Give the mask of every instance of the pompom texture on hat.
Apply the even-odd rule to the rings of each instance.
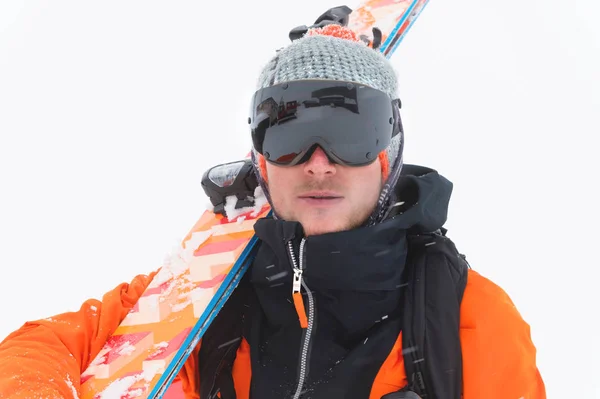
[[[361,42],[361,41],[356,33],[350,29],[341,26],[336,24],[332,24],[319,28],[315,28],[307,30],[306,36],[314,36],[319,35],[336,37],[350,41]]]

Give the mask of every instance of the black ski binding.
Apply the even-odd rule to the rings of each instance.
[[[226,215],[225,208],[227,197],[235,195],[237,198],[235,209],[254,206],[255,200],[255,190],[258,186],[258,181],[254,173],[252,163],[250,159],[237,161],[214,166],[205,172],[202,178],[201,184],[205,192],[214,207],[214,212]]]
[[[368,45],[369,45],[375,50],[379,48],[381,46],[382,42],[382,33],[380,29],[375,27],[372,28],[373,37],[373,41],[371,43],[371,40],[365,35],[360,35],[360,39]]]

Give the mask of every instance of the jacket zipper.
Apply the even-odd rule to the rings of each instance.
[[[288,247],[294,272],[294,276],[292,292],[296,309],[298,313],[301,326],[306,329],[304,330],[299,368],[299,379],[297,389],[292,399],[299,399],[307,376],[308,360],[308,353],[310,344],[310,340],[313,332],[314,316],[314,299],[312,293],[308,288],[302,278],[302,274],[304,269],[303,265],[304,254],[305,238],[303,238],[300,244],[299,255],[299,268],[293,249],[292,242],[288,240]],[[306,314],[301,295],[301,286],[306,291],[308,300],[308,317]]]

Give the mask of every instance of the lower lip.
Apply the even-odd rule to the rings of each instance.
[[[304,203],[308,205],[315,206],[328,206],[338,204],[342,199],[341,197],[329,198],[319,198],[303,197],[298,198]]]

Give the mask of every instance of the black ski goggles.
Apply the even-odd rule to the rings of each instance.
[[[361,166],[369,164],[376,160],[380,152],[387,148],[394,136],[403,132],[399,109],[400,100],[391,100],[386,93],[365,85],[349,82],[325,80],[302,80],[284,83],[261,89],[254,94],[249,121],[254,149],[261,154],[271,163],[284,166],[293,166],[307,161],[318,146],[322,148],[331,162],[349,166]]]

